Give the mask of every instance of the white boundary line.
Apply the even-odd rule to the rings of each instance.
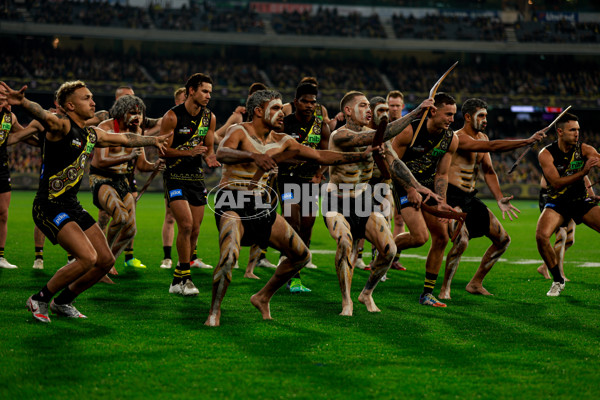
[[[522,265],[539,265],[542,263],[541,259],[523,259],[513,260],[502,258],[497,261],[500,262]],[[600,262],[595,262],[573,261],[566,260],[565,263],[568,264],[575,264],[574,267],[591,268],[600,268]],[[462,257],[460,262],[480,263],[481,258],[475,257]],[[421,260],[425,260],[426,256],[419,255],[413,254],[402,254],[400,258],[415,258]],[[318,249],[312,250],[311,248],[311,253],[316,254],[335,254],[335,250],[322,250]],[[365,254],[363,258],[370,258],[370,254]]]

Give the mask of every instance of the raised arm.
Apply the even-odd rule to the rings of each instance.
[[[47,129],[53,133],[57,133],[64,136],[70,130],[70,123],[68,119],[64,117],[56,115],[43,109],[38,103],[28,100],[25,96],[25,91],[28,86],[24,86],[18,91],[13,90],[4,82],[0,82],[0,99],[6,99],[9,105],[21,106]]]
[[[110,133],[98,128],[91,128],[95,130],[97,137],[97,141],[96,146],[101,147],[119,146],[128,147],[139,147],[152,146],[157,147],[160,153],[163,154],[168,139],[172,136],[171,134],[154,137],[149,137],[131,133]]]
[[[34,120],[25,128],[18,129],[14,130],[12,128],[7,141],[7,145],[10,146],[22,141],[32,144],[29,140],[34,137],[34,134],[38,136],[44,132],[44,128],[38,120]],[[39,146],[39,142],[37,139],[38,144]]]
[[[336,133],[332,139],[335,145],[342,148],[349,147],[366,146],[372,144],[376,131],[374,130],[367,130],[360,132],[355,132],[348,129],[344,129]],[[427,99],[420,104],[416,109],[399,119],[388,124],[385,131],[383,139],[384,142],[392,139],[404,131],[414,119],[418,117],[427,108],[434,108],[434,99]]]
[[[286,150],[298,150],[299,152],[297,157],[315,161],[321,165],[335,165],[353,163],[366,160],[370,157],[372,150],[370,147],[364,152],[361,153],[357,152],[342,152],[327,150],[316,150],[298,143],[295,139],[289,139],[286,143]]]
[[[537,132],[529,138],[525,139],[505,140],[477,140],[466,134],[459,135],[459,140],[458,149],[473,152],[502,152],[515,149],[529,145],[541,140],[546,137],[547,128],[544,129]]]

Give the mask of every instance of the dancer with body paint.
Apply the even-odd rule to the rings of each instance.
[[[263,248],[270,246],[282,252],[286,257],[278,266],[274,274],[263,288],[251,298],[251,303],[261,312],[263,319],[271,319],[269,304],[274,293],[311,260],[308,248],[301,238],[271,204],[268,196],[276,196],[275,192],[264,184],[270,171],[278,166],[273,158],[286,151],[296,153],[296,159],[311,160],[321,165],[327,165],[356,162],[369,157],[370,148],[361,153],[342,153],[315,149],[302,145],[288,135],[274,132],[282,129],[284,116],[280,92],[262,89],[249,97],[246,108],[251,121],[230,127],[217,152],[218,160],[224,164],[222,176],[215,199],[215,218],[219,233],[220,260],[214,271],[211,307],[205,324],[209,326],[220,326],[221,305],[232,278],[232,269],[239,257],[240,246],[249,246],[256,244]],[[262,175],[257,185],[253,184],[252,178],[259,169]]]
[[[206,192],[202,162],[203,157],[208,167],[214,168],[220,166],[216,159],[213,146],[216,121],[214,114],[207,108],[213,88],[212,79],[206,75],[197,72],[189,78],[185,85],[187,97],[184,103],[174,107],[165,114],[161,126],[161,134],[175,133],[170,138],[164,156],[166,163],[166,169],[163,175],[166,199],[178,225],[177,246],[179,263],[175,270],[169,293],[178,294],[185,296],[196,296],[199,292],[191,280],[190,263],[197,241],[206,203]]]
[[[326,225],[337,246],[335,261],[342,297],[342,311],[340,315],[353,316],[353,304],[350,293],[357,247],[357,242],[364,237],[377,248],[378,254],[369,277],[358,299],[371,312],[380,312],[372,297],[372,292],[391,265],[396,249],[388,222],[382,213],[378,208],[385,202],[384,198],[376,205],[372,200],[376,195],[378,188],[371,188],[368,183],[371,178],[374,163],[373,157],[356,163],[330,167],[330,181],[328,185],[326,202],[330,208],[324,215]],[[346,125],[330,134],[330,149],[341,151],[359,151],[372,144],[377,130],[367,128],[373,115],[368,100],[362,92],[350,91],[341,99],[340,108],[346,117]],[[419,184],[403,163],[396,156],[387,142],[385,156],[397,182],[406,190],[413,204],[418,208],[422,200],[421,194],[437,198],[432,191]],[[387,125],[383,140],[387,141],[399,134],[409,125],[411,120],[420,114],[425,108],[433,106],[433,99],[428,99],[407,116]]]
[[[21,106],[46,128],[46,137],[44,141],[43,162],[40,186],[33,204],[33,221],[54,244],[58,243],[74,256],[74,260],[57,271],[42,289],[27,300],[27,306],[36,320],[46,323],[51,322],[48,313],[49,307],[56,314],[73,318],[86,318],[71,304],[76,297],[99,281],[114,264],[115,259],[109,248],[105,237],[93,218],[80,206],[77,196],[86,163],[95,146],[124,146],[129,147],[156,146],[162,152],[168,136],[156,137],[144,137],[133,133],[110,134],[100,129],[86,128],[85,121],[94,116],[95,106],[92,94],[82,81],[65,82],[57,91],[58,104],[66,111],[66,116],[58,116],[43,109],[40,105],[25,98],[26,85],[17,92],[3,82],[0,83],[0,99],[7,99],[9,104]],[[62,290],[60,294],[50,303],[53,296]]]
[[[496,140],[490,141],[485,132],[487,125],[487,105],[483,100],[472,98],[465,101],[462,107],[464,126],[455,133],[458,138],[458,147],[451,161],[447,194],[447,204],[467,213],[466,222],[463,226],[446,258],[446,266],[444,278],[439,297],[443,299],[450,299],[451,282],[458,266],[462,255],[466,250],[470,239],[483,236],[488,237],[492,242],[491,246],[487,249],[475,274],[466,287],[467,292],[474,294],[491,295],[481,284],[484,278],[510,244],[510,238],[501,223],[480,199],[476,197],[477,191],[475,187],[480,167],[484,178],[501,211],[504,220],[507,214],[509,219],[518,218],[516,212],[521,212],[509,202],[514,196],[505,197],[502,193],[489,153],[508,151],[535,143],[545,137],[545,130],[537,132],[528,139],[512,140]],[[449,224],[451,233],[456,229],[456,221]]]
[[[93,195],[94,205],[108,214],[110,221],[106,234],[108,243],[115,258],[131,243],[136,233],[135,200],[128,179],[130,163],[135,160],[134,166],[144,172],[154,171],[155,164],[147,162],[143,149],[139,148],[115,147],[95,148],[89,172],[90,185]],[[101,123],[98,127],[111,134],[123,133],[127,132],[141,134],[145,116],[145,105],[141,99],[133,95],[119,97],[114,104],[110,111],[111,118]]]

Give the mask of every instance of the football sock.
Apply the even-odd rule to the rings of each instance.
[[[433,293],[434,288],[437,280],[438,274],[434,274],[432,273],[426,272],[426,274],[423,293],[425,294],[429,293]]]

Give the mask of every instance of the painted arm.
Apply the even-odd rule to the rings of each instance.
[[[466,134],[459,135],[459,143],[458,148],[461,150],[475,152],[502,152],[511,150],[530,145],[546,137],[545,133],[547,129],[546,128],[537,132],[528,139],[502,140],[495,140],[489,141],[486,135],[486,140],[476,140]]]
[[[99,168],[106,168],[117,165],[123,164],[128,162],[141,154],[141,149],[137,148],[127,154],[116,156],[110,154],[110,149],[108,148],[96,147],[98,148],[94,148],[94,164]]]
[[[366,160],[369,158],[372,151],[371,146],[361,153],[357,152],[342,152],[327,150],[316,150],[298,143],[295,139],[290,139],[285,143],[288,144],[286,150],[299,150],[298,158],[313,160],[322,165],[336,165],[353,163]]]
[[[251,152],[242,149],[242,146],[245,136],[240,128],[234,128],[228,132],[226,137],[220,144],[217,150],[216,157],[218,161],[224,164],[236,164],[254,162],[261,169],[265,171],[269,171],[277,167],[276,162],[269,155]]]
[[[144,135],[147,136],[156,136],[160,134],[161,124],[162,122],[162,118],[146,118],[144,122]]]
[[[241,106],[238,106],[231,115],[226,121],[224,125],[219,128],[215,133],[215,141],[218,145],[224,138],[228,129],[233,125],[243,123],[243,114],[245,111],[245,107]]]
[[[514,198],[514,196],[504,197],[500,188],[499,181],[491,160],[489,153],[488,153],[483,156],[481,163],[485,181],[497,202],[498,206],[501,209],[503,220],[507,214],[509,218],[512,222],[513,217],[518,218],[517,212],[521,212],[509,202]]]
[[[144,172],[152,172],[157,166],[159,167],[164,164],[163,160],[159,158],[155,163],[151,163],[147,160],[144,149],[140,149],[141,151],[136,161],[136,166],[135,166],[139,171]]]
[[[559,190],[584,178],[592,168],[598,165],[600,161],[600,156],[594,148],[586,144],[582,144],[582,152],[583,156],[588,158],[583,168],[583,169],[572,175],[561,177],[560,176],[553,162],[553,157],[547,149],[544,149],[539,153],[538,158],[539,162],[546,180],[554,189]]]
[[[97,146],[100,147],[121,146],[126,147],[139,147],[152,146],[157,147],[161,154],[165,151],[166,143],[171,136],[171,134],[154,137],[149,137],[140,135],[133,133],[110,133],[98,128],[91,128],[94,129],[97,135]]]

